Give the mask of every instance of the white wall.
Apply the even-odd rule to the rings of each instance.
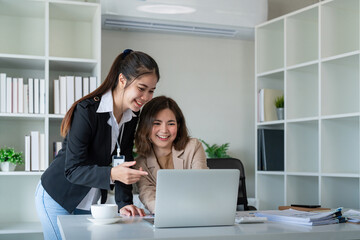
[[[229,155],[241,159],[245,167],[248,197],[254,197],[255,193],[254,172],[254,153],[255,149],[254,124],[254,42],[232,39],[186,35],[102,30],[102,79],[104,79],[115,57],[126,48],[146,52],[156,60],[159,66],[161,78],[156,90],[155,96],[163,94],[173,98],[183,110],[191,136],[200,138],[211,144],[219,144],[230,142]]]

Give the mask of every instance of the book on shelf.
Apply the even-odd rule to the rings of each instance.
[[[341,208],[332,211],[328,211],[324,212],[324,211],[319,212],[311,211],[300,211],[292,209],[282,210],[269,210],[254,212],[255,216],[262,217],[267,217],[268,221],[282,222],[285,223],[305,225],[313,226],[331,224],[343,222],[346,220],[342,217]]]
[[[92,92],[97,88],[97,81],[96,77],[92,76],[90,77],[89,78],[89,91]]]
[[[24,87],[23,78],[18,78],[18,112],[20,113],[24,113]]]
[[[12,78],[10,77],[6,77],[6,112],[8,113],[12,113]]]
[[[16,78],[12,78],[12,113],[18,113],[18,79]]]
[[[28,92],[29,94],[28,88],[28,84],[24,84],[23,87],[23,113],[25,113],[25,114],[29,113],[28,106],[29,108],[29,97]]]
[[[83,88],[82,77],[80,76],[75,76],[75,101],[79,100],[83,95]]]
[[[84,77],[83,80],[83,96],[85,96],[89,94],[89,77]]]
[[[29,104],[28,111],[30,114],[34,113],[34,79],[32,78],[28,78],[28,96]]]
[[[54,82],[54,95],[53,93],[54,99],[54,114],[60,114],[60,84],[58,79],[55,79]]]
[[[40,171],[44,171],[47,168],[45,158],[45,135],[42,133],[40,133],[39,144],[39,169]]]
[[[44,79],[40,79],[39,82],[40,82],[39,91],[39,102],[40,114],[45,114],[45,103],[46,105],[45,100],[46,100],[45,93],[46,95],[45,90],[45,81]]]
[[[284,129],[265,129],[261,128],[263,129],[258,129],[258,170],[263,171],[284,171]]]
[[[5,113],[6,111],[6,90],[7,92],[6,85],[6,73],[0,73],[0,112]]]
[[[67,102],[66,104],[67,98],[66,94],[67,88],[66,83],[66,76],[59,76],[60,88],[60,114],[66,114],[67,108]]]
[[[40,85],[40,80],[37,78],[35,78],[34,81],[34,112],[35,114],[39,114],[40,112],[40,98],[39,100],[40,94],[39,95]]]
[[[30,135],[26,135],[25,138],[25,151],[24,155],[25,159],[25,171],[31,171],[31,139]]]
[[[66,76],[66,85],[67,89],[66,94],[66,101],[67,107],[66,105],[66,110],[69,110],[74,102],[75,97],[74,92],[74,76]]]
[[[40,133],[37,131],[31,131],[30,135],[31,137],[30,142],[31,140],[31,171],[39,171],[40,169],[40,145]]]
[[[46,170],[49,164],[48,160],[46,159],[45,152],[45,134],[38,131],[31,131],[30,134],[25,136],[25,171],[42,171]]]
[[[265,89],[260,89],[258,99],[259,99],[258,104],[258,112],[259,116],[258,117],[260,121],[260,122],[273,121],[278,120],[276,112],[275,99],[280,96],[285,95],[284,94],[283,90],[275,89],[271,89],[263,88]]]

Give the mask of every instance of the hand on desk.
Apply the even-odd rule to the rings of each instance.
[[[120,213],[121,215],[130,216],[134,216],[138,215],[143,217],[144,215],[145,217],[145,213],[144,210],[133,205],[128,205],[124,206],[124,207],[120,209]]]
[[[139,170],[131,169],[130,167],[135,165],[137,161],[133,161],[129,162],[125,162],[115,167],[111,167],[111,179],[114,181],[120,181],[126,184],[131,184],[135,183],[140,180],[142,176],[148,175],[148,173],[144,171],[143,171],[141,167]]]

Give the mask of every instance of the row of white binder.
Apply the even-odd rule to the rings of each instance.
[[[46,113],[46,84],[45,79],[37,78],[10,77],[5,73],[0,73],[0,113],[7,113],[44,114]],[[65,114],[75,101],[95,90],[98,86],[96,77],[92,76],[88,77],[74,76],[59,76],[58,79],[53,80],[53,104],[54,108],[52,113],[57,114]]]
[[[10,77],[5,74],[7,73],[0,73],[0,112],[5,113],[22,113],[41,114],[45,113],[46,98],[45,97],[45,80],[37,78],[27,78],[29,79]]]
[[[87,95],[93,91],[97,88],[97,81],[96,77],[67,76],[59,76],[59,79],[54,79],[54,114],[65,114],[70,107],[71,107],[73,103],[82,97]]]

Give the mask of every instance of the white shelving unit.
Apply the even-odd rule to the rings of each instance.
[[[256,59],[255,82],[256,96],[258,91],[263,88],[280,89],[284,91],[285,101],[285,119],[271,122],[256,122],[255,136],[258,128],[284,129],[284,171],[264,171],[256,170],[256,197],[259,201],[259,209],[277,209],[277,206],[295,204],[319,204],[325,207],[335,208],[340,206],[348,208],[360,208],[360,85],[360,59],[359,33],[360,21],[359,14],[360,0],[327,0],[262,24],[256,27]],[[254,152],[257,160],[258,152]],[[258,105],[256,98],[256,109]]]
[[[53,141],[62,141],[60,134],[60,126],[63,115],[54,115],[53,88],[53,80],[58,79],[58,75],[96,76],[99,84],[101,74],[100,70],[101,62],[101,11],[99,1],[93,0],[62,1],[58,0],[0,0],[0,30],[1,34],[0,43],[0,71],[12,77],[22,77],[27,84],[27,78],[44,78],[46,83],[46,101],[45,114],[30,114],[0,113],[0,146],[12,146],[18,151],[24,152],[25,138],[33,129],[45,134],[45,143],[46,147],[45,158],[52,162]],[[41,226],[35,210],[34,196],[36,186],[43,172],[24,172],[24,166],[18,166],[15,172],[0,172],[0,237],[12,234],[14,240],[17,235],[29,234],[29,239],[41,237]]]

